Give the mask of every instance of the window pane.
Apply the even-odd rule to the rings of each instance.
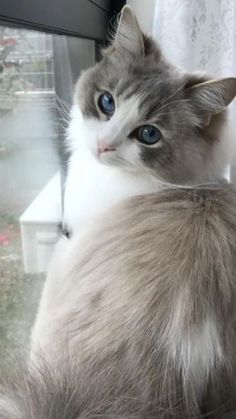
[[[61,213],[61,188],[60,171],[61,161],[65,159],[63,152],[63,144],[64,130],[67,125],[73,87],[81,69],[94,64],[94,42],[92,41],[0,26],[0,197],[0,358],[6,357],[10,349],[14,350],[27,343],[49,259],[58,236]]]

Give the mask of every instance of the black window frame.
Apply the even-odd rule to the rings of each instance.
[[[97,41],[105,41],[109,18],[120,11],[123,6],[126,2],[123,0],[1,0],[0,5],[0,21],[8,26],[12,25],[14,26],[54,33],[90,39]]]

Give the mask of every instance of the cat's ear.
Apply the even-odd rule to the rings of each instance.
[[[120,52],[124,51],[136,55],[144,55],[144,42],[142,32],[139,26],[137,19],[132,10],[129,6],[124,6],[121,13],[117,29],[113,43],[113,50]]]
[[[211,119],[211,115],[217,114],[223,111],[231,102],[235,98],[236,94],[236,78],[231,77],[215,80],[205,81],[200,81],[196,79],[195,83],[188,82],[186,86],[188,96],[191,100],[200,113],[201,111],[204,118],[205,125],[209,124]]]

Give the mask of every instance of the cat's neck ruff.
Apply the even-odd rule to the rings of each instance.
[[[72,154],[70,161],[67,181],[65,190],[64,223],[72,232],[80,230],[86,224],[94,220],[94,218],[100,215],[114,205],[129,197],[142,194],[146,194],[154,192],[158,192],[161,188],[161,184],[153,177],[149,175],[143,176],[114,167],[104,165],[97,160],[89,153],[81,153],[77,151]]]

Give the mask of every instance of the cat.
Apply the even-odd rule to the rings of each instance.
[[[83,419],[88,418],[119,419],[220,418],[222,414],[236,408],[236,277],[236,190],[221,178],[228,161],[228,126],[226,108],[236,95],[236,78],[212,80],[203,75],[187,74],[167,62],[156,43],[142,34],[132,10],[126,6],[122,11],[114,41],[104,52],[103,60],[81,76],[77,86],[70,133],[72,155],[66,190],[65,222],[73,232],[70,239],[62,238],[57,246],[45,284],[32,336],[31,353],[27,366],[19,365],[12,380],[6,380],[0,388],[0,419]]]
[[[233,99],[235,91],[235,78],[211,81],[203,74],[188,74],[167,61],[156,43],[142,34],[136,20],[126,12],[126,18],[121,19],[114,42],[111,47],[104,51],[104,57],[102,61],[82,74],[76,88],[74,105],[72,110],[67,142],[71,155],[69,163],[64,199],[64,228],[70,231],[78,232],[99,214],[127,197],[160,191],[168,183],[192,185],[220,178],[231,153],[231,127],[224,119],[224,108]],[[141,138],[144,129],[153,131],[153,135],[160,136],[156,142],[150,138],[146,141]],[[111,109],[104,109],[103,100],[107,104]]]

